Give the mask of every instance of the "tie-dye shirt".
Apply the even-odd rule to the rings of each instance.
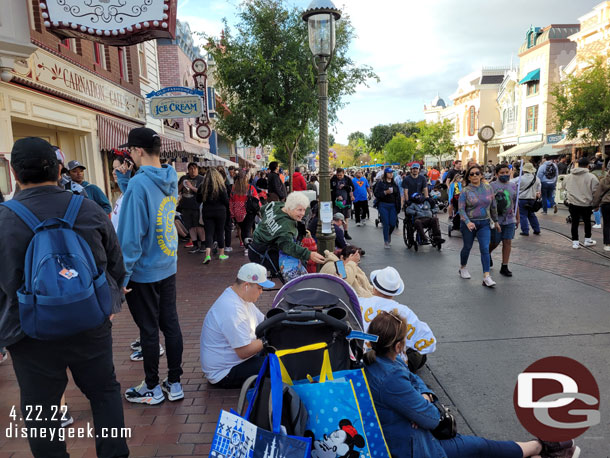
[[[493,190],[490,184],[482,183],[477,187],[470,185],[466,186],[462,191],[459,198],[459,213],[462,221],[467,224],[473,221],[481,221],[491,219],[497,223],[497,208]]]

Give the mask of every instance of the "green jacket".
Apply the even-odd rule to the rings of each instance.
[[[270,247],[274,247],[282,251],[288,255],[306,261],[309,259],[310,251],[296,243],[297,234],[298,234],[296,222],[286,213],[283,210],[285,204],[282,202],[270,202],[261,209],[262,219],[254,231],[253,238],[254,243]]]

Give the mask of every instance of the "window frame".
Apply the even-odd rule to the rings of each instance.
[[[526,108],[526,133],[537,132],[538,124],[539,109],[539,105],[533,105]]]
[[[137,43],[138,60],[140,77],[148,81],[147,62],[146,50],[145,46],[146,46],[145,42]]]
[[[469,110],[468,119],[468,136],[473,136],[475,135],[476,127],[476,111],[474,106],[470,106]]]
[[[128,68],[128,64],[127,51],[126,47],[117,47],[118,52],[119,74],[121,79],[127,82],[130,82],[129,77]]]
[[[539,81],[531,81],[526,84],[526,96],[534,96],[539,94]]]

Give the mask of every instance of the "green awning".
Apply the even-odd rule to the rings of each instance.
[[[540,79],[540,69],[536,69],[536,70],[529,72],[519,83],[519,84],[523,84],[534,81],[539,81]]]

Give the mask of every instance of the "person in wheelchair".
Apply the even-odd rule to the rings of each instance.
[[[297,243],[298,230],[297,225],[303,218],[310,204],[309,200],[303,192],[293,192],[288,195],[285,202],[270,202],[261,209],[261,220],[254,232],[252,240],[248,242],[248,256],[250,261],[263,265],[276,277],[279,273],[279,254],[280,250],[286,254],[305,262],[311,260],[318,264],[322,264],[325,257],[316,252],[311,251]]]
[[[430,229],[434,244],[441,244],[445,242],[441,235],[440,225],[437,217],[435,216],[438,212],[439,208],[435,200],[430,198],[426,198],[420,193],[413,193],[409,201],[410,205],[405,210],[406,218],[413,218],[413,225],[417,231],[421,240],[420,244],[423,245],[431,243],[426,234],[425,229]]]

